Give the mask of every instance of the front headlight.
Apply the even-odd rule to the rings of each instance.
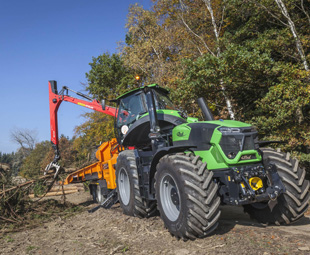
[[[222,127],[221,127],[218,129],[221,133],[224,133],[222,134],[228,133],[241,133],[241,129],[239,128]]]

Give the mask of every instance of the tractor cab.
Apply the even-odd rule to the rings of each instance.
[[[117,103],[118,113],[116,117],[115,126],[116,137],[117,137],[119,143],[125,146],[145,147],[149,146],[151,141],[149,137],[150,129],[150,119],[149,109],[157,111],[155,115],[150,118],[155,118],[158,125],[155,129],[161,130],[165,134],[171,136],[171,130],[175,126],[186,122],[181,113],[176,108],[169,98],[168,96],[169,92],[156,84],[146,86],[142,87],[133,90],[119,97],[115,100]]]

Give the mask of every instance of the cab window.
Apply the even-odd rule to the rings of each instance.
[[[142,93],[138,94],[134,94],[125,98],[121,99],[119,103],[119,109],[117,119],[117,128],[121,128],[123,125],[127,125],[128,127],[134,122],[141,116],[141,114],[146,112],[146,110],[142,101],[141,94]]]
[[[168,96],[163,93],[160,92],[155,90],[156,101],[155,99],[156,109],[159,110],[164,110],[166,109],[171,110],[176,110],[176,109],[174,105],[168,97]]]

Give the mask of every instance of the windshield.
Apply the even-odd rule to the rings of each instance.
[[[141,93],[139,94],[135,94],[127,97],[120,100],[119,110],[117,118],[117,127],[120,128],[125,125],[129,126],[131,124],[138,119],[141,115],[142,114],[146,112],[146,110],[143,103],[141,99]]]
[[[170,100],[167,95],[164,94],[155,90],[156,100],[155,99],[156,108],[157,110],[164,109],[172,110],[176,110],[176,109],[174,105]]]

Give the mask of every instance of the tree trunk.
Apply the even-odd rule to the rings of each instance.
[[[304,51],[300,40],[298,36],[296,28],[294,23],[290,17],[290,16],[285,5],[282,0],[275,0],[284,17],[286,18],[291,31],[293,36],[295,40],[297,49],[303,63],[304,67],[306,71],[309,71],[309,68]]]
[[[218,26],[217,26],[213,11],[212,5],[211,4],[211,0],[203,0],[210,14],[213,28],[214,34],[216,39],[217,51],[217,57],[219,58],[221,55],[220,43],[219,32]],[[224,84],[223,79],[221,79],[220,82],[220,84],[223,94],[226,104],[230,117],[230,119],[235,120],[235,115],[232,108],[232,104],[230,99],[229,98],[226,94],[226,88]]]

